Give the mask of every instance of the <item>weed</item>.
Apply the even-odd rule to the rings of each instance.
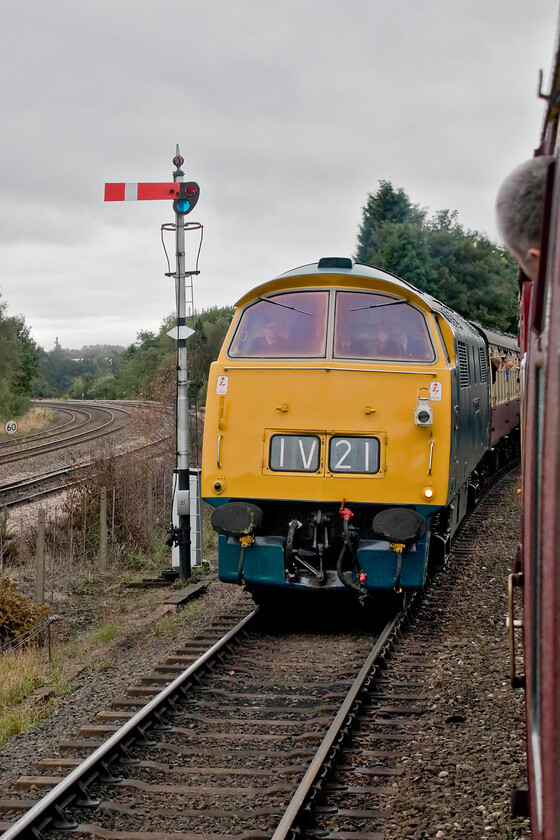
[[[165,541],[165,536],[154,533],[151,536],[149,553],[152,562],[155,567],[159,569],[165,568],[170,565],[170,550]]]
[[[115,638],[119,634],[119,629],[115,624],[108,623],[91,632],[86,638],[84,642],[84,650],[89,651],[94,650],[101,645],[105,644]]]
[[[157,637],[168,638],[173,638],[177,629],[177,623],[175,617],[167,613],[158,620],[153,629],[153,635]]]
[[[43,718],[49,715],[53,707],[49,704],[42,708],[30,706],[20,707],[10,710],[0,710],[0,746],[12,736],[28,730],[38,723]]]
[[[0,745],[13,735],[30,729],[42,719],[50,714],[59,697],[67,693],[73,687],[65,675],[64,666],[61,662],[49,663],[37,648],[18,651],[0,659]],[[44,702],[27,703],[23,702],[39,688],[49,688],[49,698]]]
[[[38,407],[33,407],[17,420],[19,433],[25,433],[46,427],[55,422],[56,418],[53,412],[47,409]],[[0,437],[7,436],[3,424],[0,427]]]
[[[200,566],[192,567],[191,571],[190,582],[195,583],[204,578],[209,574],[210,570],[208,563],[203,563]],[[185,584],[181,581],[176,582],[181,584],[181,587]]]
[[[18,703],[41,683],[44,667],[40,653],[37,649],[20,650],[0,659],[0,707]]]
[[[206,503],[203,504],[202,539],[202,545],[204,557],[210,552],[217,552],[218,546],[218,535],[211,525],[211,514],[213,509]]]
[[[143,571],[150,568],[153,569],[155,565],[150,557],[145,554],[142,550],[138,549],[127,552],[125,557],[123,558],[123,562],[129,570],[136,571]]]

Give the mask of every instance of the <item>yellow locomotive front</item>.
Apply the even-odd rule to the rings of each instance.
[[[222,580],[246,584],[253,592],[268,586],[326,591],[345,587],[362,593],[374,589],[414,589],[424,585],[432,518],[448,502],[450,491],[452,390],[450,357],[443,334],[448,326],[438,322],[427,298],[411,286],[386,273],[336,257],[297,269],[253,290],[238,302],[237,310],[218,360],[211,366],[205,422],[202,479],[203,498],[215,508],[211,522],[219,533],[219,575]]]

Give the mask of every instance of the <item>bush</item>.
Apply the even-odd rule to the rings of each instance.
[[[17,585],[7,577],[0,577],[0,644],[4,644],[22,639],[28,634],[48,616],[49,610],[48,606],[44,604],[39,605],[35,604],[27,598],[17,589]]]
[[[16,532],[9,527],[9,511],[7,507],[0,508],[0,565],[14,565],[18,555],[17,540]]]

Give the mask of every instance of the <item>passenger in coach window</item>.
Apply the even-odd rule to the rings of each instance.
[[[516,260],[527,277],[533,281],[537,281],[539,270],[541,232],[548,167],[554,159],[552,156],[541,156],[533,158],[514,169],[505,180],[499,190],[496,202],[496,213],[498,230],[506,246]]]

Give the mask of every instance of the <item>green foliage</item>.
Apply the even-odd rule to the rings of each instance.
[[[48,616],[49,610],[46,604],[36,605],[19,592],[15,583],[5,577],[0,577],[0,644],[20,639],[27,635]]]
[[[92,399],[103,400],[116,399],[117,394],[116,383],[116,379],[114,375],[110,374],[95,380],[91,388],[91,393]]]
[[[426,211],[413,204],[402,189],[396,190],[389,181],[381,181],[377,193],[369,195],[367,204],[363,209],[363,220],[358,236],[357,261],[389,271],[434,296],[467,318],[507,332],[517,332],[517,265],[508,253],[479,232],[466,230],[458,223],[456,211],[440,210],[429,219]]]
[[[136,342],[125,350],[124,358],[114,381],[116,397],[136,398],[140,397],[170,404],[175,400],[177,373],[177,342],[167,334],[176,322],[170,315],[163,323],[158,334],[145,331],[138,333]],[[190,386],[189,399],[194,403],[204,400],[210,363],[216,359],[235,308],[229,307],[212,307],[189,319],[189,326],[196,331],[187,341],[187,354]]]
[[[37,371],[38,363],[41,353],[40,349],[32,338],[23,318],[18,317],[14,319],[15,325],[17,329],[17,335],[19,347],[19,356],[13,377],[13,387],[15,392],[20,395],[28,396],[32,391],[33,382]]]
[[[85,373],[84,375],[76,378],[73,382],[69,392],[69,396],[76,399],[92,399],[92,393],[95,381],[95,376],[91,373]]]
[[[29,398],[40,352],[37,346],[31,337],[23,318],[6,315],[6,304],[0,301],[0,420],[5,420],[22,415],[29,406]]]
[[[93,649],[114,639],[119,634],[119,629],[114,623],[110,623],[106,624],[103,624],[91,633],[88,639],[88,643]]]
[[[159,378],[162,367],[168,366],[176,351],[176,344],[166,333],[169,328],[165,322],[157,335],[152,332],[142,331],[138,333],[136,342],[128,347],[124,352],[123,360],[115,379],[115,388],[117,397],[128,398],[136,398],[157,399],[158,387],[155,383]]]
[[[96,383],[102,379],[107,379],[104,388],[108,387],[109,378],[114,377],[118,370],[125,352],[124,348],[113,345],[101,345],[85,346],[80,349],[63,349],[57,339],[53,350],[49,352],[42,351],[34,384],[33,392],[35,396],[61,397],[67,394],[80,399],[82,394],[87,398],[96,398]],[[112,398],[109,394],[102,394],[102,398]]]
[[[189,324],[196,332],[188,341],[189,378],[192,382],[191,390],[189,397],[194,402],[203,403],[205,399],[210,364],[217,358],[235,310],[233,306],[226,307],[213,307],[203,311]]]

